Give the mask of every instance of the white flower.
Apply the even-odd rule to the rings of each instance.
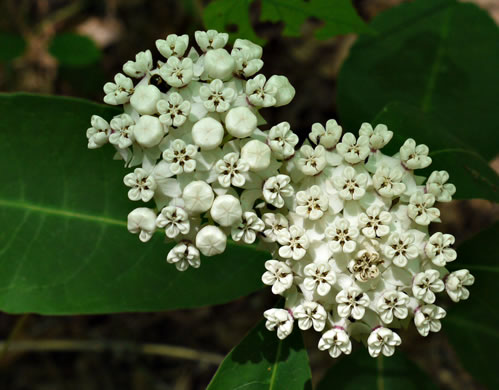
[[[145,148],[151,148],[159,144],[163,138],[165,134],[163,127],[157,117],[148,115],[142,115],[137,122],[133,127],[133,136],[136,142],[140,145]]]
[[[297,205],[295,209],[297,214],[305,218],[312,220],[316,220],[322,217],[324,213],[328,208],[328,200],[327,195],[323,194],[319,186],[315,185],[304,191],[299,191],[296,195],[296,199]]]
[[[268,228],[264,230],[263,235],[268,240],[273,242],[277,241],[277,236],[279,232],[283,229],[287,229],[289,225],[287,218],[283,215],[279,213],[265,213],[262,217],[265,224]]]
[[[301,171],[306,175],[314,176],[318,174],[326,167],[327,163],[326,156],[326,152],[324,146],[320,145],[316,146],[315,149],[308,145],[303,145],[300,149],[300,154],[298,159],[297,164]]]
[[[455,185],[447,182],[449,179],[449,175],[447,171],[433,171],[426,183],[426,188],[427,192],[434,195],[437,201],[442,202],[451,202],[452,198],[456,191]]]
[[[117,73],[114,78],[114,83],[109,82],[104,85],[104,91],[105,93],[104,102],[111,105],[118,105],[127,103],[130,99],[130,97],[133,93],[133,82],[131,79],[120,73]]]
[[[247,244],[252,244],[256,239],[256,233],[262,232],[264,230],[265,226],[264,222],[253,212],[248,211],[243,213],[242,217],[242,221],[240,225],[232,229],[231,234],[233,240],[237,242],[241,240]]]
[[[265,262],[265,267],[267,270],[262,276],[262,282],[267,285],[272,286],[272,291],[275,295],[280,294],[291,287],[293,283],[293,275],[292,271],[289,266],[285,263],[281,261],[275,260],[269,260]]]
[[[289,104],[294,97],[296,92],[294,87],[292,86],[287,77],[280,75],[274,75],[269,78],[266,84],[266,88],[270,89],[274,88],[276,92],[274,96],[276,100],[274,106],[277,107]]]
[[[147,242],[151,238],[154,233],[156,229],[156,215],[154,211],[148,208],[142,207],[135,209],[128,214],[128,218],[127,227],[130,232],[134,234],[139,234],[139,239],[143,242]]]
[[[432,260],[433,264],[444,267],[446,263],[454,261],[457,257],[456,251],[450,247],[454,244],[455,240],[454,236],[450,234],[445,234],[438,232],[431,236],[428,242],[425,247],[425,254]]]
[[[339,195],[342,199],[349,200],[359,200],[365,195],[368,181],[368,176],[364,173],[356,173],[355,169],[351,166],[347,166],[343,171],[341,175],[335,176],[331,179],[334,186],[339,193]]]
[[[336,281],[336,275],[329,262],[317,264],[315,263],[311,263],[304,267],[304,272],[305,278],[303,283],[305,288],[310,291],[315,291],[321,296],[326,296],[330,291],[332,286]]]
[[[294,318],[298,320],[298,325],[301,330],[307,330],[313,326],[315,331],[322,331],[324,328],[326,323],[327,315],[326,311],[323,306],[316,302],[310,301],[306,301],[292,310]]]
[[[451,299],[455,302],[468,299],[469,295],[469,290],[464,286],[470,286],[474,283],[475,279],[473,275],[466,269],[462,269],[451,273],[447,276],[445,283],[445,287],[448,294]]]
[[[203,100],[204,107],[210,112],[224,112],[229,110],[231,103],[234,99],[236,95],[234,89],[230,88],[224,88],[224,85],[222,81],[218,79],[214,79],[208,86],[203,85],[198,92]]]
[[[191,58],[185,58],[182,60],[173,56],[168,58],[167,62],[160,68],[159,72],[161,76],[166,82],[168,84],[173,87],[178,88],[182,87],[186,85],[192,80],[193,76],[193,64]]]
[[[186,210],[192,213],[201,213],[206,211],[210,209],[214,200],[214,194],[212,189],[210,185],[203,181],[193,181],[186,186],[183,191],[182,198],[184,202]]]
[[[326,236],[329,240],[328,244],[330,249],[334,253],[342,252],[347,253],[351,253],[355,250],[356,246],[356,240],[359,235],[358,229],[350,225],[349,220],[342,218],[337,218],[332,225],[328,226],[325,231]]]
[[[395,168],[391,168],[384,166],[379,166],[376,171],[372,178],[374,187],[381,196],[390,198],[399,196],[406,191],[406,185],[401,182],[403,174],[402,170]]]
[[[198,147],[191,144],[187,145],[183,140],[179,139],[175,139],[170,145],[170,147],[164,151],[162,155],[164,160],[170,164],[169,169],[173,174],[178,175],[184,172],[190,173],[194,171],[196,167],[196,162],[195,157],[197,154]]]
[[[286,159],[294,155],[295,152],[294,147],[298,143],[299,139],[297,135],[290,130],[290,126],[288,122],[282,122],[277,125],[272,127],[268,135],[268,143],[270,147],[278,159]]]
[[[166,100],[158,100],[156,107],[160,115],[159,118],[160,122],[169,127],[177,127],[182,126],[185,122],[191,110],[191,103],[186,100],[184,101],[181,95],[176,92],[172,92]]]
[[[399,267],[405,267],[410,259],[415,259],[419,254],[417,246],[414,244],[415,238],[413,234],[404,232],[393,232],[388,239],[384,248],[384,254],[388,259],[392,259],[393,264]]]
[[[430,332],[438,332],[441,328],[441,324],[440,319],[444,318],[446,314],[445,310],[433,304],[429,304],[420,307],[416,312],[414,318],[414,322],[419,333],[425,338]]]
[[[249,165],[244,161],[239,158],[239,154],[235,152],[232,152],[227,154],[220,160],[216,163],[214,168],[218,175],[218,181],[222,187],[229,187],[232,185],[236,187],[242,187],[245,183],[246,180],[243,174],[249,170]]]
[[[357,141],[355,137],[352,133],[345,133],[343,136],[342,141],[336,145],[336,149],[343,157],[347,162],[351,164],[355,164],[365,160],[368,156],[370,151],[369,146],[369,138],[365,136],[360,136]]]
[[[132,145],[134,139],[133,136],[133,126],[135,123],[129,114],[124,113],[120,115],[116,116],[111,120],[110,124],[112,132],[109,137],[109,142],[114,145],[121,149],[124,149]]]
[[[272,106],[276,104],[276,100],[275,96],[277,92],[276,87],[273,85],[266,83],[266,77],[261,74],[256,76],[252,79],[249,79],[246,84],[246,93],[248,97],[248,101],[253,105],[257,107],[267,107]]]
[[[435,293],[442,292],[444,289],[444,282],[440,279],[440,275],[438,271],[433,269],[430,269],[423,272],[416,274],[413,281],[412,291],[415,298],[419,299],[426,303],[430,304],[434,303],[436,298]]]
[[[241,150],[241,159],[247,163],[251,171],[260,171],[265,169],[269,167],[271,162],[271,150],[268,145],[258,140],[251,140],[244,145]]]
[[[393,132],[388,130],[387,125],[379,124],[373,129],[370,123],[362,123],[359,133],[360,136],[364,136],[369,138],[369,147],[373,150],[377,150],[383,148],[391,140],[393,136]]]
[[[261,46],[255,44],[248,40],[242,39],[236,39],[231,55],[234,57],[236,65],[235,70],[236,72],[244,77],[250,77],[257,73],[261,69],[263,65],[263,61],[261,59],[262,54],[262,50]]]
[[[292,332],[293,328],[293,323],[294,321],[292,316],[287,310],[283,309],[269,309],[264,312],[264,317],[267,319],[266,324],[266,328],[270,331],[277,329],[277,334],[278,338],[282,340],[288,336]]]
[[[195,144],[201,147],[202,150],[212,150],[219,146],[222,143],[224,134],[224,129],[221,123],[215,119],[210,117],[206,117],[201,119],[194,124],[192,128],[192,137]]]
[[[226,50],[222,48],[210,50],[205,54],[204,63],[204,69],[206,73],[209,78],[214,79],[228,80],[232,77],[235,67],[235,60]]]
[[[286,258],[292,258],[293,260],[297,260],[301,259],[305,255],[307,250],[309,246],[309,242],[308,238],[304,229],[296,225],[292,225],[287,229],[281,229],[277,234],[277,238],[278,242],[281,246],[278,252],[281,257]]]
[[[196,238],[196,246],[204,256],[212,256],[220,254],[224,252],[226,248],[227,238],[224,232],[219,228],[215,226],[209,225],[204,227],[197,233]]]
[[[91,127],[87,129],[86,135],[88,139],[88,149],[95,149],[100,147],[107,143],[110,134],[110,130],[108,122],[100,116],[94,115],[91,118]]]
[[[378,268],[384,261],[380,257],[378,253],[374,251],[371,252],[363,249],[358,252],[355,258],[350,260],[348,264],[348,268],[350,272],[354,275],[355,279],[361,282],[365,282],[377,278],[380,274],[380,269]]]
[[[190,229],[190,224],[187,212],[180,207],[172,206],[165,206],[161,211],[156,220],[157,227],[165,229],[165,233],[168,238],[175,238],[180,234],[184,235],[188,233]]]
[[[338,316],[345,318],[352,317],[356,320],[361,320],[364,316],[366,307],[368,307],[370,300],[368,296],[357,287],[351,287],[342,290],[336,295],[335,299],[338,304],[337,308]]]
[[[171,264],[175,264],[176,268],[180,271],[184,271],[190,266],[194,268],[199,268],[200,264],[200,255],[199,251],[195,246],[190,243],[186,242],[181,242],[171,249],[167,256],[166,261]]]
[[[127,174],[124,178],[124,184],[131,188],[128,192],[128,196],[130,200],[135,201],[142,200],[143,202],[147,202],[153,198],[156,187],[156,183],[154,177],[148,174],[144,169],[140,168],[136,168],[133,173]]]
[[[322,124],[318,123],[314,123],[309,137],[312,142],[317,145],[319,144],[324,146],[326,149],[330,149],[334,148],[337,144],[341,136],[342,132],[342,127],[337,124],[336,120],[332,119],[326,122],[326,129]]]
[[[392,221],[392,217],[390,213],[386,211],[382,211],[378,205],[372,205],[367,209],[365,213],[360,214],[358,218],[360,225],[362,233],[367,237],[371,238],[382,237],[386,235],[391,231],[389,225]]]
[[[257,127],[257,117],[249,108],[244,106],[236,107],[229,110],[225,118],[225,126],[229,134],[237,138],[243,138],[251,136]]]
[[[348,334],[343,328],[339,327],[334,327],[323,334],[320,340],[318,345],[318,349],[322,351],[329,350],[329,354],[334,358],[339,357],[343,353],[347,355],[351,353],[352,349],[352,345]]]
[[[425,226],[438,219],[440,215],[439,209],[432,207],[435,203],[435,199],[434,195],[430,194],[426,194],[421,191],[418,191],[411,195],[409,203],[407,207],[408,216],[416,222],[417,224]]]
[[[240,201],[233,195],[226,194],[217,196],[214,201],[210,211],[211,216],[215,222],[222,226],[227,227],[231,226],[238,225],[242,222],[242,217],[243,213]]]
[[[408,313],[409,296],[402,292],[393,290],[391,291],[389,290],[384,292],[378,299],[376,303],[376,309],[381,319],[384,323],[388,324],[392,322],[394,317],[399,319],[403,319],[407,317]]]
[[[135,57],[135,61],[128,61],[124,64],[123,69],[124,73],[131,77],[140,78],[146,75],[152,68],[153,64],[152,55],[150,50],[146,50],[145,52],[139,52]]]
[[[401,344],[401,340],[400,336],[391,330],[383,327],[379,327],[371,332],[368,338],[368,348],[369,352],[372,357],[378,357],[381,353],[385,356],[392,356],[395,351],[395,347]]]
[[[265,182],[263,188],[263,195],[266,202],[278,208],[282,208],[284,205],[284,201],[283,197],[288,197],[292,196],[294,191],[290,183],[291,180],[289,176],[281,174],[268,178]]]
[[[162,40],[160,39],[156,40],[156,46],[159,52],[166,58],[173,56],[182,57],[186,51],[189,43],[189,38],[187,34],[179,36],[175,34],[169,34],[166,38],[166,40]]]
[[[428,167],[431,164],[432,160],[429,156],[428,158],[429,149],[426,145],[422,144],[416,146],[416,142],[411,138],[406,141],[400,149],[400,158],[403,165],[408,169],[414,170],[415,169],[420,169]]]
[[[156,113],[156,103],[160,100],[161,96],[161,92],[156,86],[152,85],[138,85],[130,99],[130,104],[139,114],[144,115],[152,115]]]
[[[200,48],[204,52],[210,49],[214,49],[223,48],[226,44],[229,37],[227,33],[220,33],[215,30],[210,30],[206,31],[195,31],[195,38],[196,42]]]

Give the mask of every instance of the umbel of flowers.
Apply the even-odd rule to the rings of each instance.
[[[422,336],[441,330],[441,320],[447,313],[438,305],[437,294],[445,291],[455,303],[470,296],[466,286],[473,284],[474,279],[467,269],[449,273],[445,266],[456,259],[453,235],[438,232],[429,236],[428,225],[439,220],[438,202],[449,202],[457,188],[448,182],[449,176],[446,171],[434,171],[427,180],[414,174],[415,170],[428,167],[431,163],[427,145],[417,145],[413,139],[408,139],[394,156],[387,156],[380,150],[391,140],[393,133],[381,124],[374,128],[366,122],[360,127],[358,139],[351,133],[342,134],[342,128],[332,119],[325,126],[315,123],[307,141],[281,168],[290,178],[296,194],[287,203],[288,213],[272,216],[272,233],[266,236],[280,245],[273,253],[274,258],[266,262],[262,279],[275,293],[285,297],[285,307],[270,309],[264,313],[268,330],[276,330],[279,338],[286,338],[296,325],[303,330],[311,328],[322,333],[318,348],[329,352],[333,358],[352,351],[351,339],[365,342],[372,357],[380,355],[390,356],[402,340],[394,329],[405,327],[412,321]]]
[[[172,34],[155,43],[163,59],[154,62],[150,50],[137,54],[135,61],[128,61],[112,82],[104,85],[105,103],[123,106],[124,112],[109,121],[93,115],[87,134],[89,148],[98,148],[109,142],[116,148],[116,159],[122,159],[131,170],[123,179],[131,200],[147,204],[130,211],[127,228],[145,242],[159,229],[167,239],[176,243],[165,258],[180,271],[200,267],[200,255],[213,256],[225,251],[228,236],[237,242],[251,244],[258,240],[270,250],[273,259],[266,261],[262,281],[285,298],[285,307],[266,310],[267,327],[283,340],[297,327],[303,330],[312,328],[322,334],[318,347],[334,357],[352,352],[351,338],[365,343],[373,357],[380,355],[390,356],[402,341],[395,329],[406,327],[413,321],[422,337],[440,330],[445,310],[437,305],[437,294],[445,292],[455,302],[468,298],[474,279],[468,270],[447,271],[446,264],[456,259],[453,235],[439,233],[429,234],[428,224],[439,221],[438,202],[449,202],[456,190],[446,171],[435,171],[426,179],[413,173],[431,164],[428,147],[408,138],[395,156],[384,155],[381,150],[394,135],[386,126],[363,124],[358,137],[343,130],[334,120],[313,124],[308,140],[300,147],[287,121],[262,131],[265,122],[258,112],[259,108],[289,104],[296,92],[284,76],[266,77],[258,73],[263,65],[261,47],[247,40],[236,40],[231,50],[226,48],[229,35],[211,30],[195,32],[196,48],[188,50],[189,38]]]
[[[114,79],[104,86],[105,102],[112,105],[123,105],[124,113],[113,118],[109,123],[101,117],[93,116],[87,134],[89,148],[97,148],[109,142],[117,149],[116,158],[124,160],[127,167],[134,169],[124,177],[130,200],[148,203],[133,210],[128,217],[128,229],[143,241],[148,241],[156,230],[163,230],[167,238],[178,244],[168,253],[167,260],[182,271],[190,267],[200,267],[200,253],[209,257],[224,252],[228,235],[234,240],[252,244],[264,229],[263,208],[254,209],[254,201],[276,181],[292,195],[288,179],[286,188],[278,174],[280,159],[291,156],[299,139],[284,125],[263,132],[258,127],[266,123],[258,111],[263,107],[287,105],[293,98],[295,91],[286,77],[275,75],[268,78],[258,73],[263,65],[261,47],[247,40],[237,39],[231,50],[227,48],[228,34],[211,30],[195,32],[195,39],[199,50],[189,46],[189,36],[171,34],[164,40],[156,40],[156,46],[163,59],[154,62],[150,50],[136,54],[135,61],[128,61]],[[272,199],[271,204],[279,208],[279,199]]]

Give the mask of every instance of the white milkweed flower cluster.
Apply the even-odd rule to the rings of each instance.
[[[449,202],[456,190],[446,171],[434,171],[428,179],[415,175],[414,170],[428,167],[432,163],[427,145],[417,145],[413,138],[406,141],[396,155],[388,156],[380,151],[392,138],[393,132],[383,125],[362,124],[358,137],[351,133],[343,133],[342,128],[332,119],[324,126],[318,123],[313,125],[309,138],[296,154],[281,167],[280,174],[290,178],[295,195],[286,202],[286,207],[267,221],[266,238],[278,244],[272,259],[267,261],[262,279],[266,285],[272,286],[272,292],[286,297],[284,307],[265,310],[266,325],[269,330],[277,330],[277,336],[282,339],[288,336],[296,326],[303,330],[311,328],[322,334],[317,347],[335,357],[352,352],[352,339],[364,342],[372,357],[392,355],[402,340],[395,329],[407,327],[412,320],[422,337],[439,330],[446,311],[436,304],[436,294],[445,291],[455,303],[470,296],[467,287],[474,283],[474,279],[467,269],[449,273],[445,266],[456,259],[453,235],[440,233],[429,234],[428,224],[440,221],[437,202]]]
[[[117,149],[116,158],[124,160],[125,166],[133,169],[123,179],[130,200],[148,203],[133,210],[128,216],[128,228],[130,232],[138,234],[141,241],[148,241],[157,230],[164,230],[165,237],[178,243],[168,254],[166,259],[182,271],[190,267],[200,267],[200,254],[211,256],[224,252],[228,237],[251,245],[265,228],[264,203],[254,204],[257,199],[269,199],[269,203],[276,207],[283,207],[282,196],[291,196],[289,180],[278,175],[281,156],[272,151],[282,149],[287,157],[299,139],[283,124],[279,130],[263,131],[258,128],[266,123],[258,111],[263,107],[287,105],[293,98],[295,91],[285,76],[275,75],[267,79],[263,74],[258,74],[263,65],[261,47],[247,40],[237,38],[231,50],[227,48],[228,34],[209,30],[195,32],[195,41],[199,49],[189,48],[189,36],[172,34],[155,42],[162,59],[155,62],[149,50],[136,54],[135,60],[128,61],[114,79],[104,85],[104,101],[111,105],[123,105],[124,113],[116,116],[109,122],[98,116],[93,116],[87,134],[89,149],[98,148],[109,142]]]
[[[457,258],[453,235],[440,233],[429,234],[428,225],[439,220],[438,202],[449,202],[456,190],[446,171],[434,171],[428,179],[414,174],[414,170],[426,168],[431,164],[428,147],[408,138],[395,156],[384,155],[381,150],[394,135],[385,125],[362,124],[358,137],[342,130],[335,120],[313,125],[307,141],[298,148],[298,137],[285,121],[267,130],[259,129],[265,122],[258,112],[259,108],[289,104],[296,92],[285,76],[266,77],[258,73],[263,65],[261,47],[247,40],[237,39],[231,50],[227,50],[228,35],[211,30],[194,33],[198,49],[188,49],[189,37],[172,34],[155,43],[163,59],[153,62],[151,51],[140,52],[104,88],[106,104],[123,105],[124,111],[109,122],[95,115],[87,132],[88,148],[98,148],[109,142],[117,149],[116,157],[133,170],[123,178],[130,200],[147,203],[129,212],[127,228],[145,242],[158,230],[164,231],[165,237],[176,242],[165,259],[180,271],[200,267],[200,255],[213,256],[225,251],[228,238],[251,245],[259,238],[271,251],[273,259],[266,261],[262,281],[285,299],[284,308],[273,308],[264,313],[267,329],[276,331],[280,339],[287,337],[296,325],[303,330],[312,328],[322,334],[318,347],[334,357],[352,352],[352,339],[364,342],[372,356],[390,356],[402,341],[395,329],[406,327],[412,320],[422,337],[439,330],[446,311],[436,304],[436,294],[444,292],[455,302],[468,298],[473,276],[465,269],[449,273],[445,266]]]

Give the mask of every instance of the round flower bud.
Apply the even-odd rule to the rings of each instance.
[[[139,114],[144,115],[151,115],[156,113],[156,103],[160,100],[161,96],[161,92],[156,86],[152,85],[139,85],[135,90],[133,94],[130,99],[130,102],[132,106]]]
[[[218,121],[210,117],[207,117],[200,120],[193,125],[192,130],[192,136],[195,144],[201,147],[202,150],[210,150],[214,149],[221,144],[224,134],[224,130],[222,124]]]
[[[279,75],[274,75],[269,78],[266,84],[267,87],[273,87],[278,92],[274,96],[276,100],[275,107],[286,105],[291,102],[295,95],[295,89],[290,83],[286,76]]]
[[[232,75],[233,71],[235,67],[235,61],[233,57],[223,48],[218,49],[210,50],[206,53],[204,62],[204,66],[207,73],[210,78],[215,79],[228,80]]]
[[[225,118],[225,125],[228,132],[233,136],[238,138],[242,138],[250,136],[255,130],[257,126],[257,118],[255,114],[247,107],[242,106],[240,107],[232,108],[227,114]]]
[[[241,222],[242,218],[242,208],[239,199],[231,195],[226,194],[218,196],[214,201],[210,212],[213,220],[222,226],[228,226],[237,225]]]
[[[241,152],[241,159],[245,161],[249,166],[251,171],[259,171],[267,168],[270,164],[271,154],[271,150],[269,146],[262,142],[257,140],[251,140],[242,147]]]
[[[223,253],[225,251],[227,240],[226,236],[221,229],[215,226],[209,225],[204,227],[197,233],[196,238],[196,246],[204,256],[212,256]]]
[[[207,211],[211,206],[213,202],[214,196],[213,190],[210,185],[203,181],[193,181],[186,186],[183,191],[182,198],[184,201],[184,205],[187,210],[191,213],[201,213]]]
[[[139,234],[139,239],[143,242],[148,241],[152,236],[156,229],[156,216],[155,212],[151,209],[145,207],[141,207],[135,209],[128,214],[127,227],[130,232],[134,234]]]
[[[164,131],[162,126],[158,118],[153,116],[147,115],[142,115],[136,124],[133,129],[133,133],[134,137],[138,144],[146,148],[150,148],[159,144],[163,137]]]

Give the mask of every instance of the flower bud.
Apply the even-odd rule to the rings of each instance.
[[[235,65],[235,61],[233,57],[223,48],[218,48],[220,49],[210,50],[206,53],[204,63],[205,70],[210,78],[215,79],[228,80],[232,75]]]
[[[144,115],[151,115],[156,113],[156,103],[160,100],[161,96],[161,92],[156,86],[152,85],[139,85],[135,90],[131,97],[130,102],[132,106],[139,114]]]
[[[210,212],[213,220],[222,226],[230,226],[235,225],[240,223],[242,219],[242,208],[239,199],[231,195],[225,194],[227,195],[221,195],[216,198],[214,202]]]
[[[158,118],[153,116],[147,115],[142,115],[134,127],[133,132],[134,137],[137,142],[143,147],[150,148],[159,144],[163,137],[164,131],[162,126]]]
[[[241,159],[247,163],[252,171],[259,171],[267,168],[270,164],[271,154],[271,150],[269,146],[262,142],[257,140],[251,140],[242,147],[241,152]]]
[[[255,114],[247,107],[242,106],[240,107],[232,108],[227,114],[225,118],[225,125],[228,132],[233,136],[238,138],[242,138],[250,136],[255,130],[257,126],[257,118]]]
[[[223,253],[226,247],[227,238],[221,229],[215,226],[209,225],[204,227],[197,233],[196,238],[196,246],[204,256],[212,256]]]
[[[207,117],[200,120],[193,125],[192,130],[192,136],[195,144],[201,147],[202,150],[210,150],[214,149],[221,144],[224,134],[224,130],[222,124],[218,121],[210,117]]]
[[[152,236],[156,229],[156,215],[153,210],[148,208],[142,207],[135,209],[129,213],[128,218],[127,227],[130,232],[134,234],[139,233],[139,239],[143,242],[148,241]]]
[[[213,202],[214,196],[213,190],[210,185],[203,181],[193,181],[186,186],[183,191],[182,198],[184,202],[186,208],[189,212],[194,213],[201,213],[207,211],[211,206]]]
[[[291,102],[295,95],[295,89],[290,83],[286,76],[278,75],[274,75],[269,78],[266,84],[267,87],[273,87],[277,91],[274,97],[275,97],[276,101],[275,105],[276,107],[286,105]]]

